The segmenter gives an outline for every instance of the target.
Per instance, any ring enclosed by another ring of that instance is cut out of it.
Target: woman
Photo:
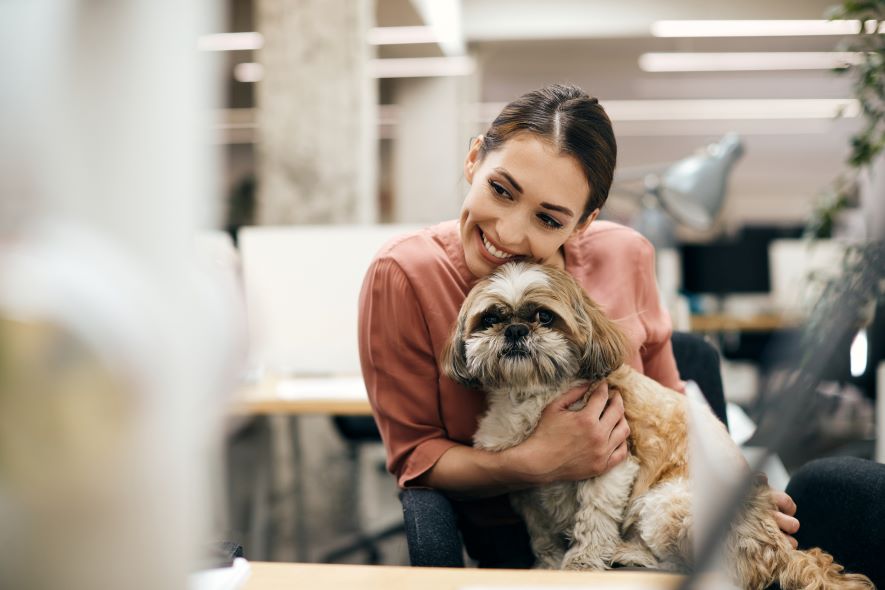
[[[632,345],[631,366],[669,387],[682,390],[670,344],[671,324],[659,302],[654,273],[654,253],[651,244],[631,229],[596,219],[611,187],[616,160],[616,144],[610,121],[598,102],[576,87],[555,85],[526,94],[505,107],[486,133],[472,140],[463,171],[470,187],[458,219],[398,238],[382,248],[366,275],[360,302],[360,351],[364,380],[388,454],[388,467],[402,487],[427,485],[464,501],[455,503],[468,553],[485,566],[529,566],[532,560],[525,531],[502,493],[551,481],[587,479],[605,472],[626,458],[628,430],[621,398],[602,385],[593,391],[585,408],[576,412],[566,409],[586,391],[572,390],[548,408],[535,432],[524,443],[498,454],[472,448],[471,439],[485,404],[481,393],[461,388],[440,374],[436,363],[466,295],[475,282],[506,262],[521,258],[568,270],[624,330]],[[788,534],[798,530],[794,504],[786,494],[778,494],[778,525]]]

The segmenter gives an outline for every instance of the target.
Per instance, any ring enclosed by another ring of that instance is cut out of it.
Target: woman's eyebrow
[[[569,209],[565,207],[544,202],[542,202],[541,206],[547,209],[555,211],[560,212],[570,217],[574,217],[574,213]]]
[[[522,193],[523,191],[522,187],[519,184],[512,176],[509,172],[504,169],[499,167],[494,170],[503,176],[504,176],[511,185],[515,188],[517,192]]]

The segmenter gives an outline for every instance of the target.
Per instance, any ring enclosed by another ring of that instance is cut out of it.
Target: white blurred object
[[[758,395],[759,385],[759,369],[755,363],[734,361],[722,358],[721,363],[722,380],[726,402],[748,406],[753,403]]]
[[[830,240],[818,240],[814,241],[787,239],[773,240],[769,246],[770,280],[773,304],[780,313],[799,316],[806,314],[819,295],[821,282],[841,275],[842,261],[845,247],[842,243]]]
[[[679,289],[682,283],[681,268],[681,257],[679,251],[674,248],[656,248],[656,274],[659,292],[664,308],[669,311],[674,331],[690,331],[690,308],[687,298],[679,294]]]
[[[236,590],[243,587],[251,576],[251,567],[248,561],[243,558],[236,558],[231,567],[223,568],[217,568],[198,572],[190,576],[189,585],[189,590]]]
[[[238,235],[242,257],[246,301],[251,335],[250,365],[278,374],[327,375],[360,373],[357,337],[358,299],[365,272],[380,247],[391,238],[418,228],[410,225],[348,226],[249,227],[241,229]]]
[[[740,467],[741,462],[724,428],[720,428],[701,391],[694,382],[688,381],[685,387],[687,402],[689,465],[692,495],[692,518],[694,547],[696,555],[702,550],[702,542],[707,540],[712,532],[720,513],[729,508],[727,501],[731,498],[745,473]],[[720,549],[705,572],[699,572],[704,578],[702,587],[721,589],[732,588],[724,575],[723,558]]]
[[[17,466],[0,477],[0,566],[3,587],[83,590],[184,588],[201,543],[206,542],[206,443],[223,405],[220,399],[231,357],[228,301],[195,262],[190,241],[195,228],[208,225],[211,218],[211,159],[203,117],[214,89],[206,55],[194,49],[199,33],[215,29],[219,8],[207,0],[180,4],[171,17],[168,5],[144,0],[108,3],[11,1],[0,3],[0,59],[6,79],[0,98],[0,260],[0,327],[18,336],[0,355],[29,361],[0,374],[14,386],[0,392],[0,453],[6,453],[0,464]]]
[[[739,406],[733,403],[728,403],[726,409],[729,426],[729,430],[733,440],[739,445],[744,456],[751,465],[755,464],[761,456],[763,450],[755,447],[744,446],[756,430],[756,425]],[[770,455],[759,469],[767,476],[770,487],[784,491],[789,481],[789,475],[783,463],[777,455]]]

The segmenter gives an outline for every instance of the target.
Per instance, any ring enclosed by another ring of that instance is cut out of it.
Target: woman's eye
[[[499,196],[505,198],[510,198],[510,193],[501,185],[495,181],[491,180],[490,179],[489,183],[491,187],[495,192]]]
[[[551,311],[541,309],[537,311],[536,316],[537,320],[541,325],[545,326],[550,325],[553,321],[554,317]]]
[[[492,327],[499,322],[498,316],[494,314],[486,314],[482,319],[482,325],[486,328]]]
[[[554,229],[558,229],[562,227],[562,224],[561,224],[553,218],[548,215],[544,214],[539,214],[538,219],[547,227]]]

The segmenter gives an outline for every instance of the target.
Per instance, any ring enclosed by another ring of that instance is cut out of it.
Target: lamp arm
[[[673,162],[660,163],[640,166],[626,167],[627,168],[620,167],[615,170],[613,184],[617,184],[633,182],[644,180],[649,175],[660,175],[675,163]]]

